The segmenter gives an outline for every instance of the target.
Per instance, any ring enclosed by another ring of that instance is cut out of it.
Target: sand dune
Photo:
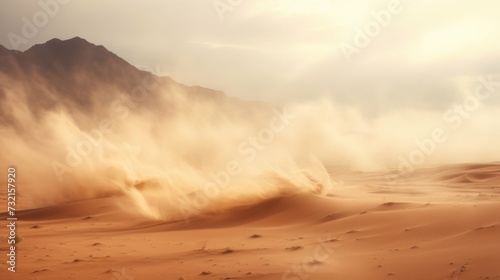
[[[302,192],[286,194],[245,203],[233,208],[192,217],[189,221],[157,221],[134,215],[118,206],[119,196],[78,201],[44,208],[26,209],[18,213],[20,238],[17,279],[282,279],[500,279],[498,261],[500,254],[500,164],[438,166],[420,169],[407,177],[404,189],[384,188],[384,173],[343,172],[335,175],[341,177],[344,184],[334,190],[333,194],[325,196]],[[6,275],[5,263],[1,265],[2,280]],[[4,219],[7,213],[1,213],[0,218]]]

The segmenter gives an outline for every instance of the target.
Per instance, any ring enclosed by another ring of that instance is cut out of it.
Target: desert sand
[[[2,262],[0,269],[1,279],[174,279],[310,279],[314,280],[349,279],[500,279],[500,187],[500,163],[466,164],[426,167],[407,175],[394,186],[387,186],[386,172],[363,173],[338,169],[329,171],[342,183],[325,196],[303,192],[283,194],[226,210],[195,216],[188,220],[168,221],[151,220],[126,211],[116,203],[117,197],[111,196],[79,201],[42,208],[33,208],[29,197],[20,195],[22,211],[18,211],[18,233],[19,237],[17,273],[8,273],[6,263]],[[2,242],[1,253],[4,257],[7,249]],[[1,213],[0,218],[4,220],[7,213]]]

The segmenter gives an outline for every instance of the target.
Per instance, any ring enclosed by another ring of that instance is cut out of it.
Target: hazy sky
[[[500,73],[499,1],[424,0],[420,1],[302,0],[169,0],[158,1],[120,0],[94,1],[72,0],[9,1],[0,0],[0,43],[10,49],[15,48],[24,50],[35,44],[54,38],[66,39],[79,36],[93,43],[102,45],[136,66],[143,68],[157,69],[168,74],[176,80],[189,85],[200,85],[225,91],[229,95],[278,103],[327,95],[342,103],[359,105],[372,115],[393,108],[405,107],[435,110],[442,110],[461,99],[469,91],[473,91],[477,76]],[[37,30],[23,35],[23,26],[29,25],[26,21],[34,24]],[[42,3],[51,3],[52,11],[44,12]],[[23,39],[21,43],[11,44],[13,36]]]

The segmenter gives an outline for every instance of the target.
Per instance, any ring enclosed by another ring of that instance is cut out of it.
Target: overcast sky
[[[24,50],[35,44],[42,43],[53,38],[67,39],[77,36],[107,48],[134,65],[143,68],[158,69],[180,82],[190,85],[199,85],[225,91],[229,95],[278,103],[308,99],[326,95],[342,103],[358,105],[371,114],[402,107],[442,110],[473,89],[477,76],[500,73],[499,1],[492,0],[474,1],[448,0],[437,1],[423,0],[419,1],[306,0],[161,0],[154,1],[122,0],[91,1],[75,0],[61,1],[50,16],[44,18],[42,3],[56,3],[51,0],[34,1],[0,0],[0,43],[8,48]],[[34,34],[22,34],[27,21],[39,26]],[[356,38],[368,35],[368,41]]]

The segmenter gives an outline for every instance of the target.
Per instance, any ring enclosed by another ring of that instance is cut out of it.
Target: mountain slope
[[[23,97],[29,111],[34,113],[38,117],[44,112],[57,109],[84,115],[88,118],[101,117],[99,112],[124,96],[133,98],[142,103],[134,109],[152,111],[161,115],[171,113],[172,108],[179,108],[179,104],[175,105],[169,96],[174,92],[184,95],[193,103],[200,102],[216,104],[219,109],[224,110],[246,112],[243,117],[249,117],[253,115],[252,110],[256,103],[243,102],[226,96],[222,92],[201,87],[189,87],[178,83],[167,77],[158,77],[151,73],[139,70],[102,46],[98,46],[78,37],[63,41],[58,39],[53,39],[43,44],[36,45],[23,52],[8,50],[4,47],[0,47],[0,99],[5,100],[7,92],[18,94],[20,90],[25,93]],[[1,110],[0,119],[10,123],[15,122],[16,117],[10,114],[11,110]],[[262,107],[261,103],[256,107]],[[80,116],[76,120],[81,120]]]

